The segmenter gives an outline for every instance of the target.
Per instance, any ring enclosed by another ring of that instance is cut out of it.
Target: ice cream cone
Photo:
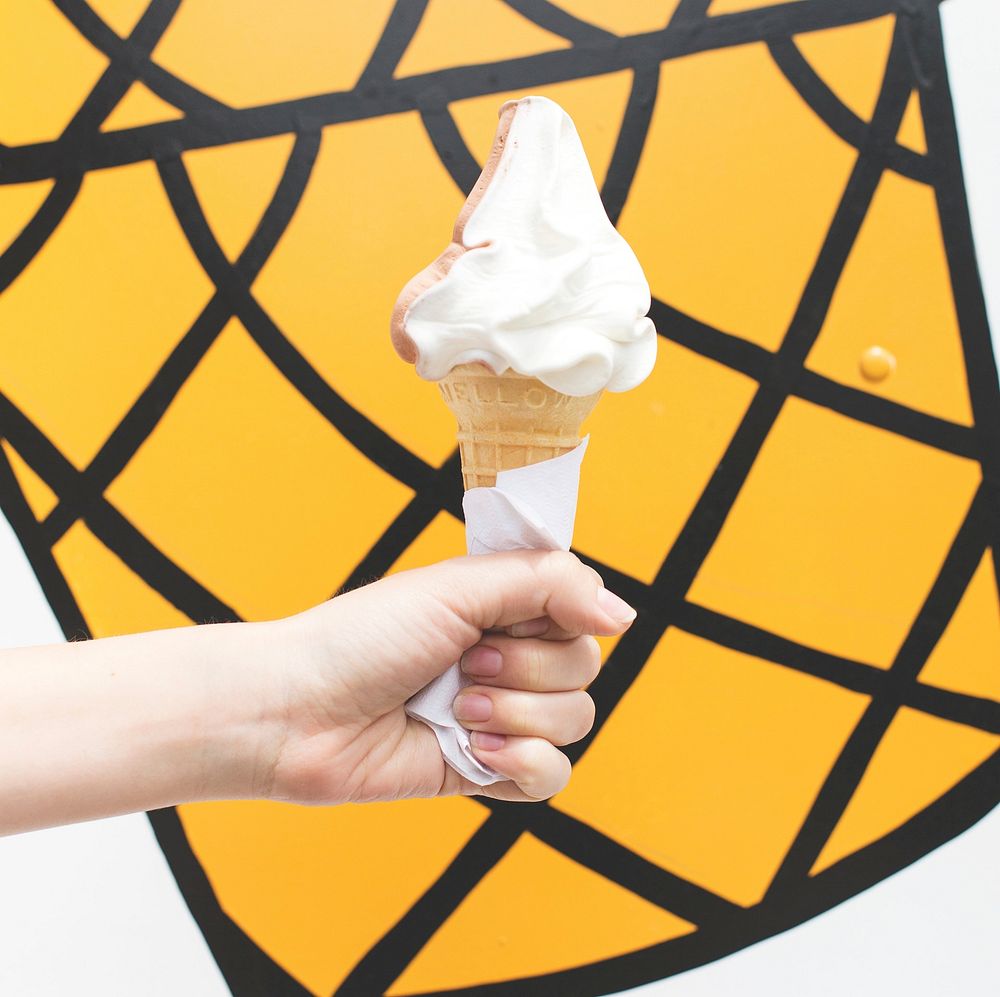
[[[463,364],[452,369],[439,383],[444,400],[456,417],[464,483],[465,489],[494,486],[498,472],[540,462],[564,454],[579,445],[581,425],[600,397],[600,393],[578,397],[557,392],[537,379],[510,371],[498,375],[483,364]]]

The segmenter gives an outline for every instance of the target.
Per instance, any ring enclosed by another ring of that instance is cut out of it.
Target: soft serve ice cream
[[[540,96],[504,104],[492,152],[456,223],[451,246],[403,289],[392,317],[394,347],[425,378],[438,381],[443,398],[455,416],[466,494],[463,502],[469,554],[528,548],[568,549],[572,538],[580,465],[587,443],[580,438],[582,423],[604,390],[621,391],[634,387],[650,373],[656,353],[656,332],[647,316],[651,294],[635,256],[606,216],[574,124],[559,106]],[[468,781],[483,786],[506,779],[476,756],[465,728],[456,720],[452,705],[457,692],[472,681],[456,664],[409,700],[406,713],[432,727],[447,762]]]
[[[650,290],[634,253],[607,217],[573,121],[555,102],[534,95],[502,106],[493,149],[485,168],[456,222],[451,246],[403,289],[393,314],[392,333],[396,351],[426,379],[440,381],[456,366],[479,362],[498,374],[509,371],[535,378],[556,391],[574,397],[630,389],[649,376],[656,356],[656,333],[649,317]]]

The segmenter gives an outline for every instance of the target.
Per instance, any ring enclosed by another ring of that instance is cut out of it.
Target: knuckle
[[[541,740],[535,739],[523,745],[521,777],[517,781],[519,786],[525,794],[537,800],[549,798],[562,789],[568,781],[570,767],[568,758]]]
[[[596,716],[596,706],[592,697],[586,692],[579,692],[579,705],[577,709],[578,717],[578,725],[576,735],[573,740],[578,741],[585,737],[593,727]]]
[[[541,690],[544,686],[544,682],[546,669],[545,664],[545,653],[544,644],[540,641],[526,641],[520,649],[522,654],[523,680],[526,689]]]
[[[541,565],[544,571],[548,573],[556,581],[565,581],[580,569],[581,563],[575,554],[563,550],[547,551],[542,560]]]
[[[531,735],[535,728],[535,711],[533,707],[533,700],[530,694],[514,696],[511,713],[511,723],[513,730],[522,735]]]
[[[583,667],[583,684],[588,685],[597,677],[601,668],[601,647],[597,640],[590,635],[579,637]]]

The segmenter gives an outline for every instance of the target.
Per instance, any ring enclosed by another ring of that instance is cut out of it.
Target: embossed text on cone
[[[439,384],[445,401],[456,417],[458,424],[458,437],[465,489],[494,486],[498,471],[534,464],[566,453],[578,446],[581,439],[580,428],[600,397],[601,392],[576,398],[556,391],[535,378],[508,371],[499,376],[483,364],[464,364],[454,368]]]

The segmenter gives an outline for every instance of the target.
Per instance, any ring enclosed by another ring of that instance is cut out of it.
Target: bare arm
[[[540,800],[562,789],[569,775],[569,762],[558,747],[585,736],[593,721],[593,704],[584,689],[600,668],[593,633],[616,634],[627,628],[635,614],[602,587],[598,576],[568,554],[525,552],[450,561],[388,578],[289,619],[267,623],[211,625],[70,644],[0,651],[0,834],[199,800],[259,796],[314,804],[481,792],[512,800]],[[459,658],[476,684],[460,694],[455,706],[483,760],[510,779],[481,790],[445,765],[432,731],[403,713],[405,700]]]

